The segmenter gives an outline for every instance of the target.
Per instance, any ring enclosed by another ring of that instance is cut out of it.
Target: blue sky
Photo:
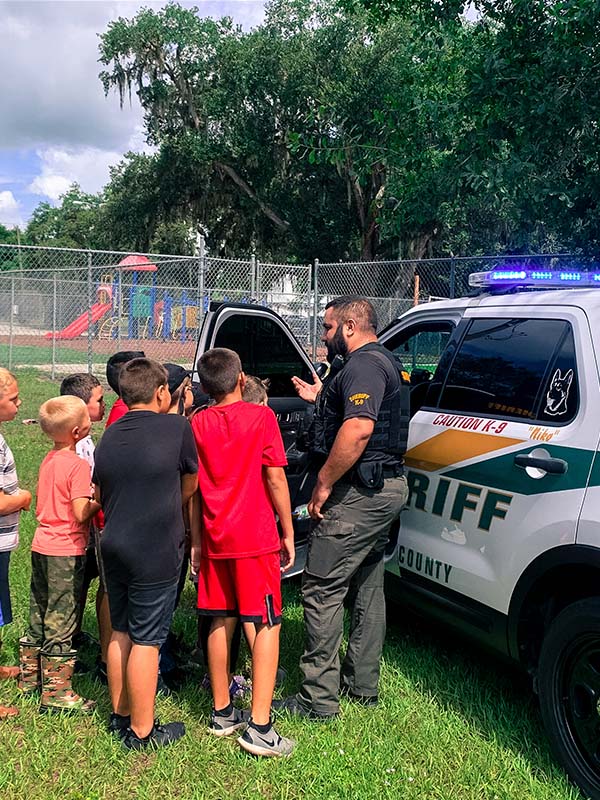
[[[55,203],[72,182],[77,181],[86,192],[98,192],[107,181],[109,166],[118,162],[123,153],[129,150],[142,151],[145,146],[139,106],[119,108],[118,96],[105,97],[98,76],[98,34],[104,32],[109,21],[120,16],[130,18],[142,7],[160,8],[165,4],[156,0],[0,0],[0,97],[2,101],[0,120],[0,224],[24,227],[34,208],[41,202]],[[198,7],[201,15],[217,17],[228,15],[247,29],[259,25],[263,18],[265,0],[197,0],[180,4]]]

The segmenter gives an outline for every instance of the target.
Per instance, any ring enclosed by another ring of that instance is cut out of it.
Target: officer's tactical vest
[[[377,358],[386,358],[393,366],[398,376],[398,384],[395,390],[388,394],[382,402],[374,429],[361,459],[363,460],[375,451],[388,455],[396,456],[399,464],[407,448],[409,414],[409,387],[401,362],[389,351],[377,342],[372,342],[360,348],[361,352],[369,351],[375,353]],[[345,365],[341,357],[336,356],[315,403],[314,415],[308,435],[308,449],[317,461],[324,461],[328,455],[343,421],[342,417],[336,412],[333,400],[335,393],[334,380]]]

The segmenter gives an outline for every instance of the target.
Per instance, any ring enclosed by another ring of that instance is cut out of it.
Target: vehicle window
[[[554,361],[551,365],[546,377],[545,386],[542,387],[542,392],[537,419],[551,423],[564,423],[574,419],[577,413],[579,401],[578,377],[573,332],[569,325]]]
[[[411,326],[401,331],[385,342],[385,346],[393,352],[402,362],[405,369],[410,375],[410,411],[411,417],[422,407],[428,394],[428,389],[441,357],[447,346],[454,328],[452,323],[444,321],[432,321]]]
[[[236,314],[225,319],[218,329],[213,346],[230,348],[239,354],[245,372],[270,380],[269,397],[295,397],[296,393],[291,382],[291,376],[296,375],[312,383],[310,371],[289,335],[276,319],[265,316]]]
[[[542,395],[550,390],[548,375],[556,354],[560,351],[569,327],[565,321],[546,319],[478,319],[471,322],[450,368],[439,402],[439,409],[476,414],[515,417],[519,419],[536,419]],[[563,377],[562,371],[555,381]]]
[[[454,326],[449,322],[426,322],[410,327],[398,333],[385,343],[386,347],[392,351],[402,362],[405,368],[411,375],[411,383],[418,383],[431,380],[441,356],[447,345]]]

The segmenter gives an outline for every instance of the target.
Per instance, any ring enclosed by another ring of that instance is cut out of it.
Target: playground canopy
[[[124,271],[128,271],[153,272],[157,272],[157,266],[151,262],[147,256],[139,254],[133,254],[127,256],[120,261],[117,266]]]

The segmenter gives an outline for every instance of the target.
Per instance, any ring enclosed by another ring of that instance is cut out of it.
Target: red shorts
[[[242,621],[274,625],[281,623],[282,604],[281,593],[280,552],[276,552],[253,557],[222,559],[201,558],[198,587],[198,608],[200,613],[212,616],[239,616]]]

